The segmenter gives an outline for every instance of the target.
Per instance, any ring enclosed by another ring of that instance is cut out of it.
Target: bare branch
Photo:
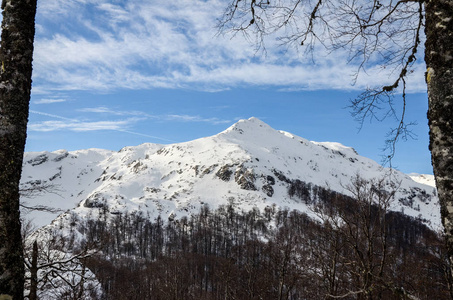
[[[20,207],[30,211],[37,211],[53,213],[59,213],[64,212],[64,210],[47,206],[43,205],[39,205],[29,206],[26,204],[22,202],[21,204],[20,202]]]
[[[61,191],[58,184],[49,183],[45,181],[37,181],[35,182],[34,182],[23,184],[22,183],[19,189],[20,196],[23,198],[29,198],[29,199],[38,197],[42,195],[42,194],[49,193],[55,194],[60,196],[59,192]]]
[[[418,13],[418,25],[415,30],[414,41],[412,45],[405,51],[403,56],[404,62],[397,78],[393,84],[368,90],[361,94],[355,99],[351,101],[351,105],[352,115],[356,120],[360,122],[361,129],[366,119],[382,121],[391,116],[398,120],[398,125],[389,131],[385,144],[384,152],[389,152],[384,157],[383,162],[391,164],[396,152],[396,145],[400,139],[405,140],[409,138],[415,139],[416,135],[409,128],[417,123],[412,122],[406,123],[405,117],[406,115],[406,79],[411,67],[416,62],[416,54],[421,42],[420,37],[423,25],[423,7],[421,2],[419,2]],[[402,82],[401,107],[401,113],[397,115],[393,105],[394,93]],[[385,113],[382,116],[378,116],[378,112],[384,108]],[[409,1],[399,1],[397,5],[403,2]],[[391,11],[395,11],[396,7]],[[385,18],[389,17],[386,14]],[[411,53],[408,55],[405,53]]]
[[[351,102],[352,115],[360,124],[361,129],[366,120],[382,121],[389,117],[396,119],[398,123],[389,133],[384,148],[388,153],[384,161],[390,163],[395,154],[397,141],[401,139],[414,138],[409,126],[415,123],[406,123],[405,117],[406,97],[406,81],[417,59],[417,53],[420,46],[424,17],[423,0],[378,1],[320,0],[309,1],[295,0],[262,1],[256,0],[236,0],[229,7],[228,12],[219,24],[219,31],[241,32],[249,38],[249,32],[254,34],[257,47],[265,52],[265,38],[272,37],[288,47],[294,45],[303,45],[307,52],[313,54],[315,50],[315,43],[319,42],[329,53],[342,49],[349,52],[348,63],[358,66],[351,82],[356,83],[359,74],[377,66],[390,70],[395,77],[391,84],[383,84],[373,88],[369,88]],[[401,104],[399,109],[395,108],[395,94],[402,91]]]
[[[43,205],[40,204],[36,205],[30,205],[22,200],[25,198],[31,199],[44,195],[42,194],[50,193],[61,196],[58,192],[60,192],[59,185],[58,185],[44,181],[37,181],[33,182],[30,182],[26,184],[21,184],[19,190],[21,198],[20,207],[29,211],[39,211],[53,213],[60,213],[64,210],[56,208]]]
[[[330,298],[337,299],[349,298],[351,296],[365,293],[365,291],[363,290],[360,290],[356,291],[350,291],[345,294],[336,296],[337,295],[325,295]]]

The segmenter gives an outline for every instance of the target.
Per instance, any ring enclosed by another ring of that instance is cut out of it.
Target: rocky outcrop
[[[236,169],[235,176],[235,182],[242,188],[240,189],[256,191],[257,189],[254,183],[255,183],[256,178],[254,173],[252,169],[247,169],[242,165]]]
[[[233,173],[233,172],[231,169],[232,165],[225,165],[219,169],[216,174],[217,177],[222,180],[226,182],[230,180]]]

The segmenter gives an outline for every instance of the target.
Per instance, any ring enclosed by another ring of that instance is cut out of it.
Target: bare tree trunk
[[[428,87],[429,108],[428,115],[430,130],[430,148],[434,172],[440,201],[442,222],[445,228],[448,257],[453,263],[453,19],[453,0],[430,0],[425,3],[426,20],[425,31],[427,38],[425,44],[425,60],[427,67],[426,80]]]
[[[38,265],[37,267],[38,261],[38,247],[36,239],[33,244],[32,255],[32,261],[30,269],[30,278],[31,276],[30,282],[31,280],[30,287],[29,300],[37,300],[37,295],[38,275]]]
[[[33,47],[34,35],[34,27],[36,8],[36,0],[3,0],[2,4],[3,14],[0,56],[1,63],[0,72],[0,202],[0,293],[12,296],[14,300],[23,298],[24,272],[23,247],[21,237],[21,228],[19,206],[19,186],[26,135],[31,85]]]

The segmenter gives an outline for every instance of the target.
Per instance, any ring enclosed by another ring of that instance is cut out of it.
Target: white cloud
[[[151,119],[159,121],[169,121],[190,122],[194,122],[209,123],[214,125],[221,124],[229,124],[234,121],[226,119],[221,119],[214,117],[208,118],[197,115],[166,114],[160,115],[153,115],[145,112],[139,111],[114,110],[104,106],[100,106],[102,107],[85,108],[77,110],[81,112],[94,113],[105,114],[121,116],[133,116],[140,117],[144,119]]]
[[[28,131],[43,132],[48,132],[65,130],[67,131],[82,132],[106,130],[111,130],[161,140],[167,142],[174,142],[174,141],[164,138],[156,136],[145,134],[130,130],[130,128],[140,121],[146,120],[143,118],[130,118],[121,120],[99,121],[83,121],[38,111],[30,110],[31,113],[62,120],[65,121],[56,121],[54,120],[29,123],[28,126]],[[105,112],[113,112],[106,108],[92,109],[92,112],[104,113]]]
[[[63,121],[45,121],[29,124],[28,129],[31,131],[35,131],[46,132],[62,130],[67,130],[79,132],[84,131],[113,130],[120,131],[129,126],[137,121],[136,119],[126,119],[128,120],[106,121],[77,121],[73,122]]]
[[[164,138],[145,134],[125,129],[133,123],[136,121],[134,120],[121,120],[119,121],[106,121],[84,122],[74,122],[52,121],[46,121],[30,124],[29,123],[28,130],[32,131],[43,132],[50,132],[54,131],[67,130],[77,132],[99,131],[102,130],[111,130],[141,136],[157,139],[168,142],[174,142],[174,141]]]
[[[44,0],[38,10],[38,26],[40,30],[36,37],[34,63],[34,87],[37,91],[52,90],[109,90],[119,88],[135,89],[158,88],[186,88],[208,90],[226,89],[240,85],[268,85],[291,89],[362,89],[372,83],[389,78],[389,71],[373,68],[361,73],[355,86],[350,85],[356,66],[346,64],[348,54],[340,51],[330,55],[321,47],[315,51],[317,64],[313,64],[308,58],[304,58],[294,49],[283,50],[274,39],[268,40],[266,57],[256,54],[254,47],[245,38],[218,35],[215,26],[218,18],[223,11],[226,2],[218,0],[141,1],[131,0],[122,5],[106,0],[86,0],[70,1]],[[410,83],[412,91],[425,90],[423,72]]]
[[[83,112],[93,113],[108,114],[121,116],[128,115],[151,117],[151,116],[143,112],[139,111],[131,111],[117,110],[113,110],[110,108],[103,106],[98,107],[86,108],[78,109],[78,111]]]
[[[44,98],[36,101],[34,101],[34,104],[47,104],[60,103],[68,101],[66,99],[56,98],[55,99],[49,98]]]
[[[195,115],[196,116],[186,115],[178,115],[172,114],[170,115],[162,116],[163,119],[171,121],[193,122],[199,122],[208,123],[216,125],[221,124],[230,124],[234,121],[230,120],[215,118],[205,118]]]
[[[80,122],[77,120],[73,119],[57,115],[33,110],[30,110],[30,113],[37,114],[43,116],[52,117],[50,118],[55,118],[63,120],[65,120],[73,122]]]

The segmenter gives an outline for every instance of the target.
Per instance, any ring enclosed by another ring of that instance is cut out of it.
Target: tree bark
[[[451,263],[453,263],[453,0],[431,0],[425,2],[426,23],[425,28],[426,37],[425,48],[425,61],[427,66],[426,79],[428,90],[429,107],[428,116],[430,131],[430,148],[432,159],[432,163],[440,201],[442,222],[444,226],[446,237],[448,255]]]
[[[29,300],[37,300],[37,296],[38,276],[38,247],[36,239],[33,244],[32,253],[32,261],[30,269],[30,290],[29,297],[28,295]]]
[[[23,298],[24,272],[23,249],[21,237],[21,228],[19,206],[19,186],[26,135],[31,86],[33,45],[35,29],[36,0],[3,0],[2,5],[3,13],[2,30],[0,50],[0,161],[1,170],[0,175],[0,294],[10,295],[14,300]]]

